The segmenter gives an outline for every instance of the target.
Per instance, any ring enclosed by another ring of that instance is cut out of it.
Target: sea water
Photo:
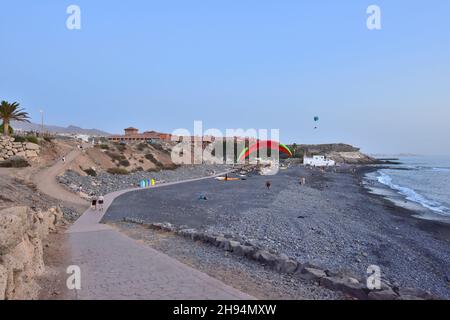
[[[450,219],[450,157],[433,157],[417,156],[399,158],[400,165],[390,165],[371,173],[367,176],[370,185],[374,186],[374,182],[391,190],[393,193],[385,192],[383,195],[399,204],[404,203],[406,207],[411,203],[421,207],[423,210],[436,215],[436,219],[442,218],[447,221]],[[376,194],[381,192],[374,191]],[[405,201],[399,201],[400,198]]]

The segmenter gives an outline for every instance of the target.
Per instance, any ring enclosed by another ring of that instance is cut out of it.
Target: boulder
[[[375,291],[371,291],[368,295],[369,300],[394,300],[398,298],[398,295],[391,289],[383,289],[385,290]]]
[[[344,276],[340,277],[324,277],[320,279],[320,285],[332,290],[336,291],[340,291],[351,296],[361,300],[365,300],[369,298],[367,294],[368,289],[361,283],[356,279],[351,277]]]
[[[32,150],[27,150],[26,152],[25,150],[26,157],[30,158],[34,158],[38,156],[37,152]]]
[[[275,267],[278,272],[283,273],[293,274],[297,270],[298,266],[297,262],[291,259],[286,255],[284,254],[280,254],[277,260],[276,267]]]
[[[227,251],[231,251],[231,249],[230,240],[223,238],[220,242],[218,246],[220,246],[218,247]]]
[[[298,277],[304,280],[313,281],[317,281],[327,276],[324,270],[319,269],[310,267],[306,267],[302,268],[298,268],[296,273],[294,274]]]
[[[258,261],[269,266],[275,267],[275,266],[277,262],[277,256],[265,250],[259,250],[254,253],[253,258]]]
[[[196,240],[198,235],[196,230],[194,229],[183,229],[178,231],[178,234],[186,238],[189,238],[193,240]]]
[[[216,236],[214,240],[214,243],[213,244],[218,247],[220,247],[223,242],[228,241],[225,237],[221,236]]]
[[[439,298],[430,293],[430,292],[419,289],[411,288],[400,288],[398,293],[400,297],[400,298],[405,297],[415,297],[420,299],[429,300],[438,300]]]
[[[40,150],[40,146],[36,144],[32,143],[26,143],[24,147],[27,150],[31,150],[35,151]]]
[[[239,242],[230,240],[230,250],[231,252],[235,252],[237,248],[241,246]]]
[[[1,210],[0,211],[0,300],[27,299],[33,299],[38,297],[39,289],[35,279],[43,274],[44,270],[43,247],[42,241],[56,226],[62,216],[62,211],[56,207],[44,212],[36,212],[26,207],[15,207]]]
[[[257,249],[255,247],[247,245],[240,245],[235,248],[234,248],[233,252],[237,255],[247,257],[252,258],[253,254],[255,253]]]

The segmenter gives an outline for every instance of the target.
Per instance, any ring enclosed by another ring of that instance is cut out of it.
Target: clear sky
[[[141,129],[168,132],[178,128],[193,129],[193,120],[202,120],[205,128],[268,128],[279,128],[282,142],[312,143],[345,142],[360,146],[365,152],[380,153],[413,152],[435,154],[450,154],[450,1],[446,0],[370,0],[291,0],[232,0],[202,1],[194,0],[138,1],[72,0],[6,1],[0,2],[0,98],[20,102],[31,115],[35,122],[39,122],[39,110],[44,109],[47,123],[57,125],[76,125],[120,133],[124,127],[131,125]],[[366,9],[372,3],[381,7],[382,30],[371,31],[366,28]],[[66,9],[71,3],[81,7],[81,30],[67,30],[66,25]],[[316,114],[321,119],[315,131],[313,118]]]

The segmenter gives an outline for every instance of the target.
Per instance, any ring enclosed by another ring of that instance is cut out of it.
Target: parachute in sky
[[[281,143],[275,141],[271,141],[269,140],[267,141],[259,141],[247,147],[243,150],[239,156],[239,161],[244,161],[251,154],[261,149],[266,148],[268,149],[282,152],[286,154],[290,157],[294,156],[293,155],[290,149],[285,145]]]
[[[319,121],[319,117],[318,116],[314,116],[314,122],[318,122]],[[315,129],[319,128],[318,127],[317,124],[314,128]]]

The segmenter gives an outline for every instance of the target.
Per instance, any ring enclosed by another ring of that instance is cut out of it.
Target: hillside
[[[110,134],[101,130],[95,129],[86,129],[71,125],[67,127],[56,126],[52,125],[45,125],[43,129],[47,132],[53,133],[74,134],[82,134],[98,136],[106,136],[110,135]],[[11,121],[11,125],[15,130],[28,131],[41,131],[42,129],[41,124],[31,123],[19,122]]]
[[[295,145],[290,145],[291,150],[293,150],[294,156],[299,158],[303,158],[304,154],[309,156],[316,155],[324,155],[338,163],[357,164],[368,164],[379,163],[376,159],[365,154],[361,152],[359,148],[346,144],[340,143],[335,144],[323,144],[309,145],[305,144]]]
[[[118,174],[124,174],[141,171],[158,171],[162,169],[172,169],[176,168],[170,157],[170,147],[166,145],[153,145],[146,143],[132,143],[125,145],[117,143],[103,143],[91,148],[87,149],[83,155],[76,160],[70,165],[69,169],[84,175],[95,175],[103,171]]]

